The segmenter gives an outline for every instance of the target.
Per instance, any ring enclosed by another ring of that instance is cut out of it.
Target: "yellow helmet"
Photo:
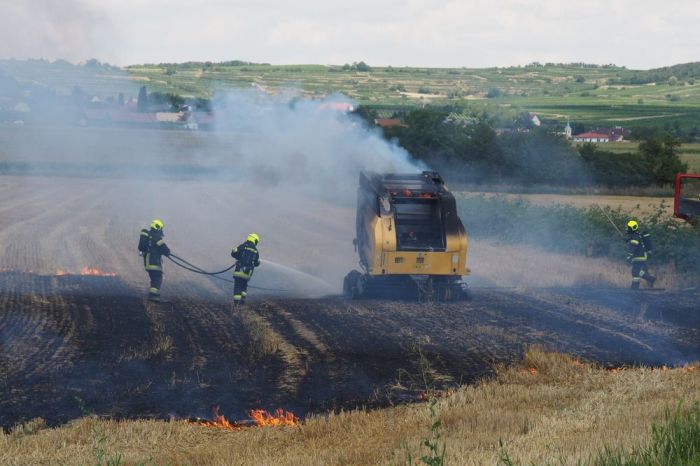
[[[638,224],[635,220],[629,220],[627,224],[628,231],[634,232],[638,230],[639,229],[639,225]]]
[[[247,241],[249,241],[256,245],[259,243],[260,239],[259,235],[256,233],[252,233],[247,237]]]
[[[162,220],[158,219],[154,219],[151,224],[150,227],[152,229],[159,230],[163,230],[164,226],[164,224]]]

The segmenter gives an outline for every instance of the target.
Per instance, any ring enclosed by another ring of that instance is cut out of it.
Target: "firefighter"
[[[159,219],[155,219],[151,224],[149,229],[142,229],[140,233],[140,237],[138,249],[143,257],[145,269],[150,278],[150,286],[148,292],[149,299],[158,300],[160,296],[160,291],[163,279],[162,255],[169,256],[170,251],[164,240],[164,223]]]
[[[237,261],[233,272],[234,284],[234,306],[245,304],[247,293],[248,282],[252,276],[255,268],[260,266],[259,253],[257,248],[260,238],[258,234],[252,233],[247,237],[246,241],[231,251],[231,256]]]
[[[627,243],[627,261],[631,264],[632,282],[631,289],[638,289],[642,279],[646,280],[649,286],[653,288],[656,278],[649,273],[648,269],[647,262],[653,251],[651,236],[648,232],[640,232],[638,222],[634,220],[630,220],[627,224],[627,232],[628,236]]]

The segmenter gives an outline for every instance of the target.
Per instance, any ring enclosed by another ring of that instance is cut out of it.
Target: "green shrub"
[[[628,220],[633,218],[639,221],[643,229],[651,233],[654,244],[654,256],[656,261],[674,264],[680,273],[700,274],[700,230],[679,224],[667,214],[664,203],[650,214],[637,215],[620,209],[603,208],[596,206],[581,208],[568,205],[539,206],[522,199],[510,200],[502,196],[490,196],[476,195],[458,197],[458,211],[468,233],[472,237],[494,238],[507,243],[526,244],[552,251],[571,254],[613,257],[622,260],[626,255],[625,240],[609,221],[611,220],[623,231]]]
[[[627,453],[623,451],[606,448],[592,463],[596,466],[673,466],[700,465],[700,405],[696,405],[688,412],[682,414],[680,407],[672,414],[666,409],[664,424],[652,426],[652,439],[650,444]]]

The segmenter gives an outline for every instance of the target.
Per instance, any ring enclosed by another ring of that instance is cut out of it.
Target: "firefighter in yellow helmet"
[[[231,251],[231,256],[237,261],[233,272],[234,284],[234,306],[245,304],[247,293],[248,282],[252,276],[255,268],[260,266],[259,253],[257,247],[260,240],[259,234],[251,233],[243,243]]]
[[[639,289],[642,278],[648,283],[649,287],[653,287],[656,278],[649,273],[647,262],[653,251],[653,245],[651,239],[651,235],[647,232],[640,231],[638,222],[634,220],[630,220],[627,224],[627,261],[631,264],[632,282],[631,289]]]
[[[145,269],[149,276],[150,280],[150,285],[148,293],[149,299],[158,300],[160,296],[160,291],[163,280],[163,274],[162,255],[168,256],[170,251],[164,240],[164,225],[163,221],[159,219],[154,219],[149,228],[141,229],[138,249],[143,257]]]

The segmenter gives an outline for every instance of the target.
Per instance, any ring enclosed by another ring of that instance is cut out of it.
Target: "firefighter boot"
[[[234,297],[232,304],[232,308],[235,309],[241,307],[244,303],[244,297],[239,294],[235,294]]]
[[[631,289],[636,290],[638,290],[640,285],[639,281],[633,281],[631,287]]]
[[[154,287],[150,287],[148,291],[148,299],[152,301],[159,301],[161,300],[160,295],[160,291],[158,288]]]
[[[650,288],[654,288],[654,285],[657,279],[657,277],[649,275],[650,276],[646,276],[645,278],[649,287]]]

